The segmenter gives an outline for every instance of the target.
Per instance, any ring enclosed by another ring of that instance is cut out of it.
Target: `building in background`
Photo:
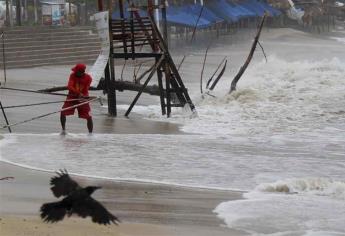
[[[41,3],[42,23],[44,25],[63,25],[65,22],[65,4],[66,4],[65,0],[43,0],[39,2]]]

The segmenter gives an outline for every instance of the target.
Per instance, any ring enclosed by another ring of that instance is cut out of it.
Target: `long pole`
[[[113,45],[112,24],[113,1],[114,0],[108,0],[108,5],[109,17],[108,22],[109,20],[109,36],[110,48],[109,63],[110,80],[108,94],[108,111],[109,115],[115,117],[117,116],[116,98],[115,77],[115,72],[114,65],[113,50],[114,52]],[[123,0],[120,0],[120,5],[122,1]]]
[[[61,109],[57,111],[52,112],[38,116],[22,121],[16,123],[10,124],[8,124],[4,126],[0,127],[0,129],[10,128],[10,127],[25,123],[39,119],[44,117],[65,111],[71,109],[79,107],[86,104],[91,103],[91,102],[96,100],[100,98],[94,98],[87,101],[68,107]]]
[[[10,13],[9,4],[9,0],[6,0],[6,22],[5,20],[6,24],[4,25],[9,26],[10,26]]]
[[[37,0],[34,0],[34,18],[36,25],[38,23],[38,19],[37,4]]]
[[[16,0],[16,21],[18,22],[16,22],[18,26],[21,26],[21,0]]]
[[[10,26],[13,26],[13,0],[10,0],[9,9],[9,14]]]
[[[98,0],[98,11],[100,12],[104,10],[103,4],[103,0]]]
[[[3,62],[4,73],[4,77],[5,85],[7,80],[6,73],[6,65],[5,50],[5,35],[3,29],[1,34],[2,42],[2,46]]]
[[[243,74],[246,70],[253,57],[256,47],[259,41],[260,36],[265,20],[267,16],[267,13],[265,13],[262,18],[260,23],[258,27],[256,35],[252,44],[252,46],[248,56],[244,64],[236,75],[232,81],[230,89],[229,94],[236,90],[236,87],[237,83]]]
[[[17,91],[28,92],[43,94],[53,95],[64,96],[68,96],[67,94],[59,93],[46,92],[42,91],[30,90],[24,89],[20,89],[8,87],[0,87],[0,89],[9,90]]]

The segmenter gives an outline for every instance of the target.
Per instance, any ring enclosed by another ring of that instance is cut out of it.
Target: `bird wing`
[[[100,203],[91,197],[88,197],[84,199],[79,201],[75,202],[72,207],[72,212],[75,213],[84,218],[88,216],[91,216],[92,220],[94,223],[103,224],[105,225],[113,223],[117,225],[120,221],[117,217],[112,214]]]
[[[61,200],[60,202],[56,202],[48,203],[43,204],[40,209],[40,215],[44,222],[50,223],[54,223],[60,221],[64,218],[66,213],[66,209],[62,203]]]
[[[51,189],[55,197],[59,198],[61,196],[66,196],[80,187],[78,184],[78,183],[71,179],[69,175],[66,170],[60,170],[60,172],[56,172],[57,174],[57,176],[52,177],[50,183],[51,187],[52,185]]]

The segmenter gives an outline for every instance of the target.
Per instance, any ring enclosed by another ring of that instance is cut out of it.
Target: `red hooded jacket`
[[[85,96],[89,96],[89,90],[92,80],[91,76],[89,74],[85,73],[84,73],[82,77],[78,77],[74,74],[78,71],[80,71],[85,72],[86,66],[83,64],[77,64],[76,66],[72,68],[72,72],[69,78],[68,85],[69,95],[73,97],[80,96],[78,95]]]

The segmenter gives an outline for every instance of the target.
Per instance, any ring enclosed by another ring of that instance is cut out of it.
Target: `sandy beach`
[[[242,192],[220,191],[136,182],[124,182],[73,176],[77,180],[84,186],[90,184],[102,186],[102,190],[94,194],[95,198],[101,201],[110,211],[121,219],[122,223],[118,226],[100,226],[92,223],[90,219],[80,219],[74,216],[56,224],[45,224],[39,217],[39,208],[42,203],[55,201],[49,187],[49,181],[54,173],[29,169],[0,161],[0,169],[1,177],[14,177],[14,179],[0,181],[0,196],[1,200],[0,211],[0,235],[15,235],[146,235],[155,235],[159,236],[170,235],[241,235],[245,233],[223,227],[223,223],[213,212],[214,208],[221,202],[241,198]],[[93,104],[94,129],[96,133],[137,134],[183,134],[179,130],[177,125],[165,122],[155,122],[142,119],[134,113],[127,119],[120,114],[116,119],[106,116],[107,109],[102,107],[97,104]],[[47,80],[41,80],[48,68],[38,68],[9,71],[9,78],[6,86],[10,87],[38,89],[48,87],[54,84],[64,84],[69,72],[70,66],[50,67],[55,73]],[[31,134],[59,133],[59,113],[51,116],[25,124],[13,127],[14,133]],[[9,105],[40,102],[42,99],[55,100],[61,99],[38,94],[1,90],[1,99],[4,106]],[[30,117],[59,109],[59,105],[53,104],[47,106],[19,109],[9,109],[7,113],[8,119],[13,123],[24,120]],[[67,131],[75,133],[86,133],[86,124],[76,117],[67,117]],[[121,95],[118,103],[128,103],[133,93]],[[140,103],[147,104],[155,103],[155,97],[144,96]],[[22,76],[28,77],[29,84],[23,85]],[[3,130],[4,134],[8,130]]]
[[[95,193],[94,197],[102,202],[111,212],[119,217],[123,223],[118,226],[101,226],[91,223],[91,219],[81,219],[74,217],[68,218],[58,224],[46,224],[40,220],[38,211],[41,203],[55,201],[49,188],[49,180],[53,173],[28,169],[1,162],[0,167],[1,176],[9,176],[15,178],[1,181],[1,202],[0,215],[1,235],[121,235],[211,235],[246,235],[241,232],[222,227],[222,223],[212,211],[222,201],[241,198],[241,192],[219,191],[202,189],[168,186],[136,182],[123,182],[72,176],[83,186],[91,184],[104,187],[99,191]]]
[[[138,182],[123,182],[74,176],[72,176],[84,186],[92,184],[102,186],[102,190],[95,193],[94,197],[102,202],[110,211],[121,219],[122,223],[118,226],[100,226],[92,223],[90,219],[80,219],[76,217],[72,217],[56,224],[45,224],[39,217],[39,209],[42,203],[55,201],[49,187],[49,181],[54,173],[26,168],[0,161],[0,177],[14,177],[14,179],[0,181],[0,226],[0,235],[15,235],[146,235],[155,235],[159,236],[172,235],[243,235],[244,233],[224,227],[222,221],[212,212],[219,203],[233,199],[241,199],[242,192],[221,191],[193,188],[189,188]],[[94,103],[92,111],[94,120],[94,133],[139,134],[184,134],[178,129],[178,125],[166,122],[156,122],[143,119],[134,113],[129,118],[125,118],[120,110],[118,118],[114,119],[107,115],[107,109],[102,107],[98,103]],[[40,89],[65,84],[72,65],[64,66],[9,70],[6,87],[33,89]],[[56,133],[60,132],[59,113],[21,125],[12,128],[14,133],[27,134],[39,134]],[[45,101],[63,100],[63,98],[38,94],[5,90],[1,90],[0,98],[4,106]],[[11,124],[42,114],[58,110],[60,105],[51,104],[49,105],[7,110],[6,114]],[[67,131],[74,133],[86,133],[86,124],[75,116],[67,118]],[[118,104],[127,104],[135,94],[131,93],[119,93]],[[138,104],[156,104],[158,98],[144,95]],[[47,70],[52,72],[48,78],[44,79]],[[99,91],[94,93],[99,96]],[[4,134],[8,130],[2,130]],[[22,78],[27,78],[24,82]]]
[[[14,177],[14,179],[0,181],[0,235],[125,235],[141,236],[145,235],[170,236],[178,235],[185,236],[226,236],[248,235],[244,232],[230,229],[213,211],[221,202],[242,199],[243,191],[226,191],[129,181],[123,181],[93,178],[72,175],[82,186],[97,185],[104,187],[93,195],[123,222],[118,226],[100,226],[92,223],[89,218],[83,219],[72,217],[56,224],[44,224],[39,217],[39,209],[42,203],[56,201],[49,188],[49,180],[55,173],[22,167],[0,160],[0,177]],[[269,177],[269,170],[275,170],[274,176],[285,173],[285,169],[293,170],[299,165],[301,173],[322,172],[318,170],[324,163],[317,159],[314,166],[310,162],[295,164],[304,158],[293,159],[290,157],[300,157],[301,150],[305,152],[301,157],[307,157],[311,160],[317,155],[311,151],[320,147],[318,142],[313,143],[300,141],[301,148],[295,140],[286,142],[268,139],[266,149],[260,136],[257,142],[253,142],[254,149],[248,146],[249,140],[235,142],[236,135],[228,135],[228,141],[223,133],[209,149],[217,147],[224,150],[224,158],[217,162],[235,169],[225,170],[222,177],[214,175],[214,180],[228,182],[235,181],[228,173],[238,175],[247,171],[259,178],[257,184],[267,181],[271,183],[278,180]],[[280,64],[270,64],[271,68],[288,68],[286,75],[294,74],[298,63],[302,64],[301,72],[310,71],[305,77],[319,78],[323,71],[331,70],[333,74],[342,73],[338,67],[324,66],[325,62],[319,66],[303,65],[303,60],[317,60],[322,53],[323,58],[331,60],[335,56],[344,59],[344,47],[337,41],[290,29],[271,29],[264,32],[263,43],[269,45],[266,49],[267,54],[285,58],[286,62]],[[99,134],[151,134],[170,135],[184,136],[177,124],[143,119],[141,114],[132,113],[129,118],[123,117],[124,110],[119,110],[119,116],[115,119],[107,116],[107,109],[95,103],[92,107],[94,122],[94,133]],[[63,66],[10,70],[6,86],[30,89],[43,89],[48,87],[64,85],[72,65]],[[269,202],[264,206],[260,198],[251,208],[262,206],[262,218],[254,218],[248,223],[241,219],[237,222],[245,222],[240,227],[260,224],[254,232],[274,233],[280,231],[284,226],[270,227],[275,218],[285,223],[299,218],[292,214],[291,218],[276,217],[276,205],[281,202]],[[223,47],[216,47],[211,50],[208,61],[214,65],[209,67],[206,72],[213,70],[215,63],[221,60],[224,55],[232,54],[234,60],[229,71],[224,75],[227,79],[236,72],[246,55],[250,41],[246,41],[242,44]],[[56,134],[60,132],[59,115],[51,116],[12,128],[16,134]],[[0,98],[4,106],[45,101],[52,101],[61,99],[43,95],[1,90]],[[7,115],[11,123],[60,109],[59,104],[25,109],[8,109]],[[200,71],[204,50],[200,50],[187,57],[183,73],[187,85],[198,83],[199,77],[194,71]],[[332,143],[328,147],[333,158],[334,167],[324,164],[327,176],[329,168],[333,174],[335,166],[341,166],[343,155],[339,150],[344,146],[340,140],[336,145]],[[67,119],[67,131],[77,135],[86,133],[86,124],[76,117]],[[254,116],[256,110],[260,110],[260,105],[250,110],[250,115],[236,111],[223,115],[231,128],[235,122],[229,119],[237,114],[245,114],[241,118]],[[135,93],[118,93],[118,104],[127,105],[133,99]],[[158,104],[158,98],[144,95],[137,104],[144,105]],[[209,174],[219,171],[219,165],[209,169],[206,163],[199,167]],[[255,79],[272,74],[278,77],[281,72],[269,71],[253,76]],[[288,178],[305,176],[298,173],[287,174],[278,178],[284,180]],[[294,202],[289,199],[286,204],[286,209],[291,209],[304,199]],[[283,90],[272,88],[278,95],[271,98],[279,98]],[[288,158],[275,159],[281,153],[287,153]],[[299,194],[283,195],[278,196],[298,198]],[[262,56],[256,56],[252,64],[262,60]],[[298,232],[293,232],[288,235],[302,235],[303,228]],[[245,203],[235,213],[241,214],[241,210],[246,208]],[[222,133],[226,122],[219,122]],[[189,166],[188,162],[182,158],[181,165]],[[266,217],[265,213],[272,208],[272,215]],[[255,123],[253,130],[265,125]],[[282,206],[279,211],[284,216],[290,214],[284,212]],[[319,84],[326,86],[329,82],[321,80]],[[242,126],[252,126],[245,119]],[[128,142],[132,146],[132,140],[138,141],[131,136]],[[195,159],[195,152],[190,152],[191,159]],[[244,100],[240,107],[251,103]],[[101,141],[107,140],[108,136],[102,136]],[[307,113],[307,117],[313,117],[314,113]],[[50,157],[42,155],[40,161]],[[298,59],[297,64],[288,64]],[[264,114],[269,114],[266,105]],[[286,127],[291,127],[289,118]],[[255,136],[255,133],[248,133],[247,136]],[[251,216],[257,212],[248,211]],[[238,182],[246,182],[245,177]],[[307,119],[306,124],[314,123]],[[115,167],[113,176],[117,177]],[[306,98],[302,97],[297,101],[302,101]],[[0,136],[8,130],[2,130]],[[256,115],[255,121],[261,117]],[[203,175],[203,179],[211,176]],[[46,78],[47,71],[51,73]],[[259,135],[264,132],[259,129]],[[232,159],[235,162],[225,162]],[[311,175],[319,177],[318,173]],[[217,113],[212,119],[220,115]],[[106,144],[113,147],[113,143]],[[198,174],[194,176],[198,181]],[[303,93],[304,85],[300,91]],[[186,146],[183,139],[181,143]],[[273,106],[274,112],[278,113]]]

